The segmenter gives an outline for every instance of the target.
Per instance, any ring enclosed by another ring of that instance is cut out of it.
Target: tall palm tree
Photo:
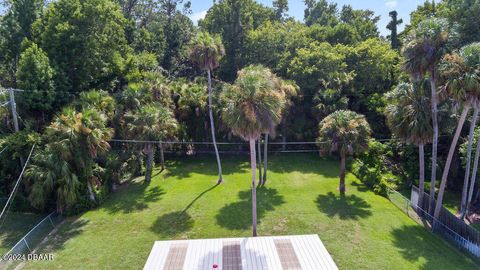
[[[411,83],[401,83],[392,91],[387,93],[386,97],[390,104],[386,107],[385,112],[387,123],[390,129],[396,137],[408,143],[417,145],[419,149],[419,196],[417,206],[423,207],[423,198],[425,186],[424,182],[425,178],[424,149],[425,144],[430,143],[432,139],[432,133],[431,116],[429,111],[424,109],[430,107],[430,101],[423,87],[417,84],[416,91]]]
[[[212,107],[212,81],[211,74],[213,70],[219,66],[221,58],[225,55],[225,49],[219,36],[212,37],[208,32],[199,32],[195,38],[193,39],[190,57],[192,61],[196,63],[201,69],[207,71],[208,85],[208,106],[211,130],[212,139],[216,155],[219,175],[218,183],[223,182],[222,174],[222,170],[220,158],[216,141],[215,130]]]
[[[173,116],[173,113],[167,108],[154,103],[142,107],[138,110],[126,113],[127,127],[130,133],[135,135],[136,139],[137,138],[146,142],[143,145],[143,150],[147,156],[147,164],[145,178],[145,182],[150,182],[153,168],[154,152],[154,141],[164,140],[168,138],[172,138],[176,133],[178,125],[176,120]]]
[[[284,80],[278,77],[272,73],[270,78],[274,83],[274,90],[282,92],[285,96],[286,103],[284,109],[283,115],[286,115],[288,110],[292,105],[292,98],[296,96],[298,92],[298,86],[295,82],[291,81]],[[261,180],[261,186],[265,186],[267,180],[268,162],[268,145],[270,136],[276,134],[265,133],[264,146],[264,160],[263,177]]]
[[[412,79],[416,82],[421,81],[428,72],[431,89],[431,99],[432,121],[433,128],[432,147],[431,181],[430,194],[431,200],[430,207],[432,211],[433,205],[435,195],[435,188],[437,164],[438,128],[438,110],[437,106],[438,102],[437,87],[438,80],[437,71],[437,66],[447,49],[449,34],[449,25],[447,19],[431,18],[423,21],[407,35],[402,52],[405,59],[404,70],[411,75]]]
[[[338,152],[340,155],[340,173],[339,190],[341,194],[345,194],[345,185],[346,159],[347,155],[354,155],[362,152],[368,149],[368,144],[371,134],[371,129],[364,116],[351,111],[344,110],[340,110],[331,114],[321,121],[319,125],[319,136],[317,140],[322,156],[334,152]]]
[[[474,108],[474,113],[470,127],[468,142],[467,157],[467,163],[463,187],[461,207],[462,218],[464,216],[467,203],[470,167],[470,161],[476,122],[478,115],[478,108],[480,97],[480,43],[464,46],[458,54],[450,54],[445,56],[440,66],[441,75],[445,81],[445,87],[455,100],[464,104],[464,112],[473,106]],[[435,217],[438,217],[441,207],[451,161],[459,137],[454,137],[447,160],[443,174],[438,195],[437,205],[435,208]],[[458,124],[457,130],[458,136],[466,118],[462,115]]]
[[[223,109],[222,116],[224,121],[231,129],[234,134],[249,142],[250,148],[250,157],[252,176],[252,224],[253,236],[257,236],[256,186],[255,184],[256,178],[256,147],[255,143],[260,137],[262,133],[272,132],[275,127],[281,120],[282,112],[286,102],[284,93],[275,91],[273,83],[269,78],[271,72],[267,69],[261,66],[250,66],[238,72],[238,77],[233,86],[227,86],[222,96],[225,104]]]

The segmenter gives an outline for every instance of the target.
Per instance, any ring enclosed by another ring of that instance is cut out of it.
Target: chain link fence
[[[11,248],[0,260],[0,269],[5,269],[13,263],[13,261],[8,261],[9,256],[12,255],[18,256],[19,255],[25,255],[34,253],[35,249],[52,230],[63,221],[63,217],[55,211],[47,216],[36,225]]]
[[[432,232],[439,235],[450,243],[467,251],[477,258],[480,258],[480,246],[476,244],[476,242],[464,237],[458,233],[452,228],[444,224],[444,223],[437,219],[421,208],[415,205],[412,201],[393,189],[388,189],[387,198],[395,205],[411,218],[425,227],[432,230]],[[428,198],[424,199],[428,201]]]

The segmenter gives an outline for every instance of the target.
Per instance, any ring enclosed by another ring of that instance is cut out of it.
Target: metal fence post
[[[31,251],[31,250],[26,240],[26,238],[23,238],[24,242],[27,247],[29,251],[30,253]]]

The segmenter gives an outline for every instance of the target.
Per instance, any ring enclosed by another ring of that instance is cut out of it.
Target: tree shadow
[[[216,216],[217,224],[224,228],[231,230],[244,230],[250,228],[252,224],[252,209],[251,190],[245,190],[238,193],[240,201],[228,204],[221,208]],[[277,189],[262,187],[257,189],[257,222],[260,223],[262,218],[264,217],[267,212],[275,210],[275,207],[285,203],[282,195],[279,195]]]
[[[338,216],[340,219],[345,220],[349,219],[352,220],[356,220],[370,216],[372,214],[369,208],[371,208],[371,205],[361,198],[355,195],[336,195],[332,192],[330,192],[326,195],[319,195],[315,201],[319,210],[328,215],[326,216],[333,217]]]
[[[195,204],[196,201],[202,197],[207,193],[219,186],[221,184],[215,184],[215,185],[207,189],[202,192],[196,197],[187,205],[183,211],[186,211]]]
[[[102,207],[111,214],[114,214],[120,212],[127,213],[144,210],[148,208],[148,204],[160,200],[165,193],[160,187],[156,186],[149,189],[147,188],[149,187],[148,183],[140,182],[130,182],[127,188],[122,187],[119,191],[114,194],[110,200],[106,201]]]
[[[2,256],[6,252],[12,247],[30,230],[43,219],[47,215],[40,215],[31,213],[13,212],[7,211],[0,221],[0,252]]]
[[[154,223],[150,228],[153,232],[158,234],[164,237],[172,237],[176,236],[181,233],[185,232],[193,228],[194,221],[190,215],[185,211],[175,211],[163,215],[157,218],[157,219]]]
[[[57,229],[57,231],[48,238],[39,248],[39,253],[52,253],[64,248],[65,243],[69,240],[79,235],[83,232],[83,228],[90,222],[88,220],[67,218]]]
[[[367,192],[372,190],[369,187],[362,183],[360,183],[356,181],[352,181],[351,184],[351,186],[355,187],[358,190],[356,191],[363,192]]]
[[[405,259],[411,262],[416,262],[423,258],[426,262],[422,265],[420,269],[460,269],[464,270],[469,269],[478,269],[479,262],[467,256],[455,248],[451,246],[434,234],[417,225],[406,225],[399,228],[394,229],[391,233],[393,237],[393,244],[398,248]]]

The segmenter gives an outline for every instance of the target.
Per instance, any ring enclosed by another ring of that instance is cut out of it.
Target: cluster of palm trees
[[[412,83],[402,83],[387,96],[392,102],[386,109],[387,122],[395,135],[399,138],[419,146],[420,175],[419,188],[419,206],[423,205],[423,198],[425,173],[424,158],[424,144],[432,143],[430,195],[429,211],[438,219],[441,209],[451,162],[464,124],[472,107],[473,111],[468,139],[467,162],[462,196],[461,213],[462,218],[468,212],[477,174],[479,150],[476,154],[472,172],[471,170],[471,156],[476,122],[478,118],[480,95],[480,44],[476,43],[465,46],[454,52],[448,53],[455,40],[453,31],[445,19],[432,18],[421,22],[418,26],[409,33],[402,51],[405,58],[404,70],[411,76]],[[439,131],[438,112],[438,104],[442,101],[452,101],[454,108],[461,108],[461,112],[442,175],[437,198],[435,202],[436,189],[437,153]],[[424,82],[427,77],[430,87],[430,94],[428,98],[425,90]],[[429,112],[424,109],[428,107],[432,108]]]
[[[265,162],[263,178],[260,172],[259,187],[266,184],[267,164],[268,137],[274,135],[276,127],[282,119],[282,115],[290,104],[290,98],[297,94],[297,87],[294,83],[282,80],[265,67],[258,65],[247,67],[238,72],[238,76],[234,84],[224,84],[221,97],[222,109],[222,120],[231,129],[232,133],[249,142],[252,173],[252,224],[253,236],[257,235],[256,226],[257,222],[256,205],[256,184],[257,156],[256,143],[258,140],[258,156],[261,163],[261,151],[260,142],[263,134],[265,138],[264,158]],[[225,52],[220,37],[213,36],[206,32],[200,32],[193,40],[191,52],[191,58],[202,70],[206,71],[208,80],[208,104],[212,139],[217,161],[219,178],[218,184],[223,181],[221,163],[215,136],[215,128],[212,110],[212,71],[219,66],[219,63]]]

